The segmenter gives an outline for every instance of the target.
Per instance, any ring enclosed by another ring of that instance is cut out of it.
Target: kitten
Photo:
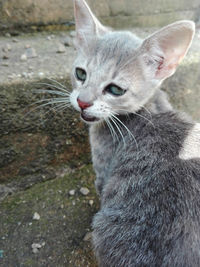
[[[173,110],[164,92],[160,91],[159,87],[163,81],[174,73],[178,64],[187,52],[190,46],[195,30],[194,22],[188,21],[179,21],[165,27],[143,40],[126,31],[113,31],[103,26],[93,14],[84,0],[74,0],[76,31],[75,45],[77,53],[72,72],[73,91],[70,97],[72,105],[81,113],[82,120],[89,124],[89,129],[93,163],[96,174],[96,188],[101,200],[101,209],[95,216],[93,222],[93,244],[99,266],[117,267],[150,266],[200,266],[200,124],[194,122]]]

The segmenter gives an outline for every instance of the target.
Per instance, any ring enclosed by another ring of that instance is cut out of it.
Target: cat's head
[[[137,111],[149,101],[155,93],[157,87],[161,84],[163,80],[172,75],[175,71],[177,66],[186,53],[191,43],[195,29],[195,24],[191,21],[179,21],[169,25],[154,33],[143,41],[138,38],[129,32],[123,31],[113,31],[103,26],[93,14],[84,0],[74,0],[76,31],[75,45],[77,50],[77,57],[74,63],[72,73],[72,79],[73,91],[70,98],[74,108],[81,112],[81,117],[85,122],[92,123],[106,120],[113,115],[122,114],[133,113]]]

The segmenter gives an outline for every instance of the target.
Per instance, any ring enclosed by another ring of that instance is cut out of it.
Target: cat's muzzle
[[[95,122],[101,120],[99,118],[88,115],[84,110],[81,112],[81,117],[83,121],[88,122]]]

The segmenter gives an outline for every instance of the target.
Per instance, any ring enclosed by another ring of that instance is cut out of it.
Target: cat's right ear
[[[86,46],[87,47],[91,41],[91,40],[95,38],[96,36],[101,35],[108,31],[107,28],[102,25],[94,15],[91,10],[87,4],[84,0],[74,0],[74,13],[75,17],[76,33],[75,45],[77,48]]]

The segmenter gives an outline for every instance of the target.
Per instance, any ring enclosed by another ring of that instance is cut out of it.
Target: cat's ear
[[[94,15],[91,10],[87,4],[84,0],[74,0],[74,10],[75,18],[76,30],[76,34],[75,45],[83,47],[85,45],[87,46],[91,39],[95,37],[96,36],[101,35],[108,31],[107,28],[102,25]]]
[[[163,28],[146,39],[144,41],[141,47],[141,54],[143,58],[144,63],[149,70],[152,69],[152,73],[155,79],[162,80],[172,75],[175,71],[178,65],[183,58],[187,52],[191,44],[194,34],[195,30],[195,26],[194,22],[185,20],[186,21],[179,21],[169,25]]]

